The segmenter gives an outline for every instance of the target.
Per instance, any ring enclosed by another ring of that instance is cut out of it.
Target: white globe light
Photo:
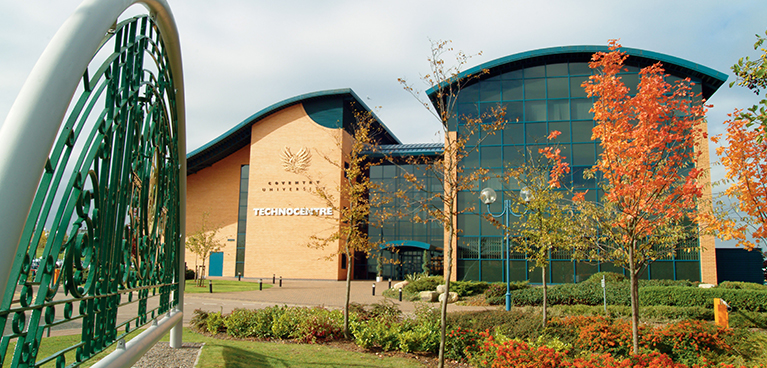
[[[485,188],[481,191],[480,196],[480,198],[483,203],[487,205],[491,204],[495,202],[497,198],[497,195],[495,191],[491,188]]]
[[[525,202],[530,202],[533,198],[533,194],[531,190],[527,187],[523,187],[525,188],[522,188],[519,195],[520,195],[520,199],[521,199]]]

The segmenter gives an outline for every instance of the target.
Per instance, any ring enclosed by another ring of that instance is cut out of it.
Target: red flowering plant
[[[465,361],[468,356],[479,351],[481,344],[486,337],[489,336],[489,331],[485,330],[485,335],[476,331],[459,327],[457,327],[450,330],[447,335],[445,357],[452,360],[459,361]]]
[[[675,361],[687,364],[703,364],[706,356],[710,356],[714,353],[721,353],[733,350],[727,342],[727,338],[733,335],[732,331],[715,326],[709,323],[698,321],[683,321],[653,329],[650,335],[644,339],[647,347],[669,355]]]

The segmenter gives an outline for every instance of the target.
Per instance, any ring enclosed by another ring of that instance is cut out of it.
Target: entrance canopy
[[[389,241],[382,244],[380,246],[381,249],[404,248],[416,248],[424,250],[438,250],[436,247],[427,243],[411,240],[398,240],[394,241]]]

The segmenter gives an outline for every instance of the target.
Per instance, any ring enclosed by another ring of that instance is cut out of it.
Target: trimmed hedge
[[[736,310],[756,312],[767,312],[767,290],[758,290],[717,288],[703,289],[698,288],[676,287],[652,287],[640,288],[640,305],[696,306],[713,307],[713,299],[718,298],[723,299]]]
[[[711,308],[714,298],[720,298],[724,300],[737,310],[756,312],[767,312],[767,290],[724,288],[718,287],[707,289],[698,288],[689,286],[640,286],[639,291],[640,306],[667,306],[698,307]],[[550,305],[603,305],[603,292],[600,284],[585,282],[577,284],[562,284],[549,287],[548,292],[548,301]],[[542,304],[542,287],[531,288],[511,291],[512,304],[518,306],[536,306]],[[607,305],[630,306],[630,291],[628,282],[620,282],[607,285]],[[684,283],[676,281],[677,285]]]
[[[736,289],[757,290],[767,290],[767,285],[748,282],[732,281],[724,281],[717,286],[718,288],[731,289]]]
[[[550,305],[576,305],[580,304],[589,305],[599,305],[603,304],[603,292],[600,283],[585,282],[577,284],[562,284],[548,287],[548,301]],[[522,306],[530,305],[535,306],[542,304],[543,292],[542,288],[537,287],[511,291],[511,300],[513,305]],[[607,303],[610,305],[630,305],[629,282],[621,282],[607,285]]]
[[[510,338],[531,339],[537,338],[543,333],[542,318],[541,311],[534,309],[527,309],[525,310],[513,310],[509,311],[501,310],[474,311],[468,312],[456,312],[447,314],[447,324],[453,328],[470,329],[476,331],[481,331],[498,332]]]

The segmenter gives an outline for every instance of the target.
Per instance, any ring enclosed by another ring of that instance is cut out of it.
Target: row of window
[[[597,272],[612,272],[625,274],[625,270],[610,263],[562,261],[551,261],[547,270],[547,283],[559,284],[564,283],[575,283],[584,281]],[[666,279],[700,281],[700,261],[654,261],[640,274],[639,279]],[[459,260],[457,262],[457,280],[469,280],[491,282],[502,282],[506,280],[503,276],[506,262],[501,260],[484,261],[474,260]],[[510,281],[528,281],[532,283],[542,283],[542,268],[532,268],[533,264],[524,260],[509,261],[510,265],[508,275]]]
[[[590,111],[593,105],[593,100],[586,98],[578,99],[543,100],[529,101],[512,101],[496,103],[468,104],[459,104],[456,113],[459,125],[465,124],[470,119],[481,118],[483,122],[494,122],[493,112],[503,108],[505,113],[504,120],[511,124],[519,122],[546,121],[586,120],[590,120],[594,117]]]
[[[466,126],[459,126],[459,134],[464,137],[469,136],[466,146],[467,150],[471,150],[481,143],[482,146],[499,145],[522,145],[541,144],[550,145],[554,144],[586,142],[592,143],[592,132],[594,125],[593,120],[573,120],[575,121],[543,122],[524,122],[520,123],[512,122],[506,123],[502,131],[493,132],[483,131],[478,127],[475,132],[470,132]],[[556,130],[562,133],[552,141],[547,138],[551,132]]]
[[[517,167],[527,164],[533,163],[545,165],[549,164],[548,160],[540,153],[540,150],[547,147],[552,147],[560,150],[560,155],[564,157],[563,161],[572,166],[593,166],[598,156],[601,152],[601,145],[594,143],[574,143],[572,144],[538,145],[481,146],[477,150],[468,152],[460,164],[461,167],[470,168],[484,168],[488,169],[497,168]]]
[[[478,237],[471,237],[461,236],[458,241],[457,258],[460,259],[514,259],[518,260],[526,258],[524,252],[517,250],[516,245],[512,237],[509,247],[509,254],[506,254],[504,239],[500,235],[496,236],[491,236]],[[693,238],[679,244],[678,249],[670,248],[663,252],[658,252],[657,260],[681,260],[688,261],[699,260],[698,243],[697,239]],[[554,260],[572,260],[574,255],[573,250],[563,249],[554,249],[549,252],[549,259]]]
[[[493,102],[523,100],[569,98],[580,98],[588,96],[582,84],[587,81],[592,72],[586,63],[559,63],[521,69],[505,73],[467,86],[460,91],[458,104],[476,104],[482,102]],[[638,67],[628,66],[626,72],[617,75],[629,90],[629,94],[637,93],[639,81]],[[697,94],[701,92],[701,82],[695,78],[693,88],[693,92]],[[669,75],[666,79],[669,83],[674,83],[682,79]]]

